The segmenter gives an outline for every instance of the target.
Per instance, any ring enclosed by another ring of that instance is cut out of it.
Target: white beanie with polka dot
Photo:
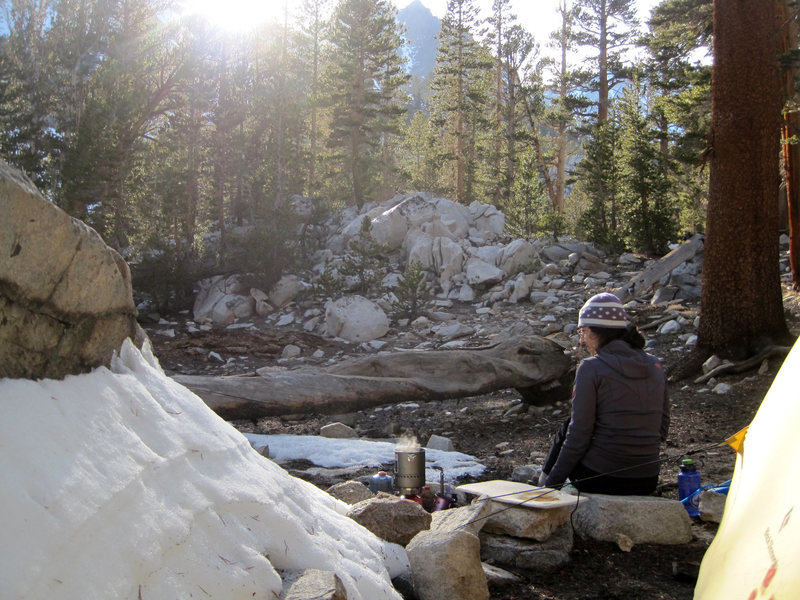
[[[610,293],[600,293],[590,298],[580,310],[578,324],[579,327],[587,326],[591,327],[612,328],[627,328],[628,324],[628,317],[624,307],[618,297]]]

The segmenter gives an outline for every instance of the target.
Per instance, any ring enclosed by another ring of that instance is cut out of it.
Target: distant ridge
[[[429,79],[434,69],[438,43],[437,36],[441,28],[441,20],[435,16],[420,0],[414,0],[410,4],[398,11],[397,19],[406,30],[405,36],[408,41],[407,56],[410,63],[409,72],[414,76],[421,79]]]

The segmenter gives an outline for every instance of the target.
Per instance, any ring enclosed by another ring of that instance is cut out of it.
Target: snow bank
[[[206,407],[196,395],[164,375],[147,346],[142,354],[128,341],[110,367],[60,381],[0,379],[0,398],[4,412],[0,427],[0,527],[5,545],[0,568],[0,597],[21,599],[196,598],[237,599],[278,596],[282,583],[276,569],[313,567],[337,572],[352,599],[401,598],[391,587],[390,577],[408,567],[404,549],[385,543],[344,515],[347,506],[312,485],[295,478],[253,450],[245,438]]]
[[[296,459],[306,459],[318,466],[328,468],[357,466],[378,467],[392,463],[396,460],[394,453],[397,443],[390,442],[356,439],[328,438],[317,436],[299,436],[284,434],[272,435],[250,434],[244,435],[257,447],[265,444],[269,446],[270,457],[278,462]],[[479,477],[485,470],[485,466],[481,465],[474,456],[458,452],[450,452],[425,448],[426,466],[426,480],[430,482],[439,482],[439,472],[431,467],[439,467],[443,469],[447,481],[452,482],[461,477],[466,476]]]

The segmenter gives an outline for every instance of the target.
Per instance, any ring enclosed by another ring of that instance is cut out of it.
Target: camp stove
[[[455,499],[445,494],[444,473],[442,467],[434,466],[432,468],[440,471],[440,493],[434,494],[426,484],[425,459],[425,450],[419,447],[409,448],[395,448],[394,481],[396,492],[404,498],[418,502],[430,512],[456,507]]]
[[[394,484],[397,491],[400,495],[409,496],[417,496],[425,485],[425,450],[419,447],[413,448],[403,448],[395,448]]]

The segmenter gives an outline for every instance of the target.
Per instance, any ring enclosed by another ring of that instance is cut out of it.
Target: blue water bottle
[[[692,459],[683,459],[678,476],[678,495],[690,517],[698,517],[700,514],[698,506],[700,493],[695,493],[701,488],[701,477]]]
[[[369,487],[372,492],[375,493],[382,491],[390,494],[393,493],[393,479],[384,471],[380,471],[371,478]]]

